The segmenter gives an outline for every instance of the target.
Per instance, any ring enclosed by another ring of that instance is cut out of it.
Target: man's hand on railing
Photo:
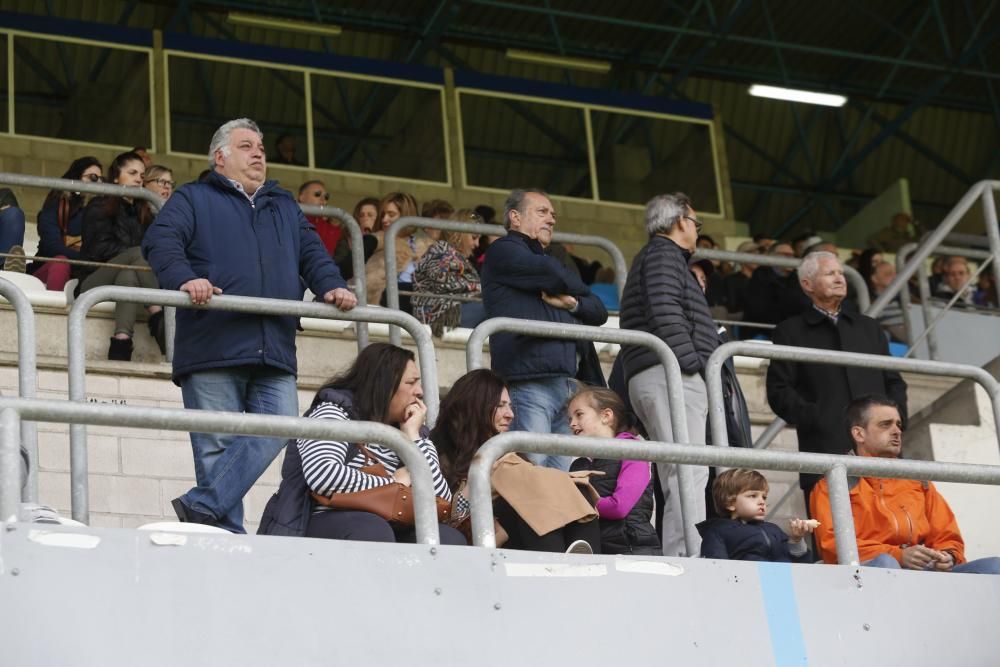
[[[334,305],[342,311],[348,311],[354,308],[357,304],[357,297],[349,290],[345,288],[337,288],[324,294],[324,302]]]
[[[203,305],[209,302],[213,294],[222,294],[222,289],[211,284],[209,280],[205,279],[193,279],[181,285],[180,290],[189,293],[191,299],[194,304]]]

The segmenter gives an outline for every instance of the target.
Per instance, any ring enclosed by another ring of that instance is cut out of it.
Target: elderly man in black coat
[[[683,373],[684,401],[690,443],[704,444],[706,440],[707,392],[703,374],[705,363],[719,344],[719,336],[703,291],[688,266],[701,226],[689,199],[681,193],[656,196],[646,206],[646,228],[650,239],[633,260],[621,301],[620,328],[651,333],[662,339],[673,350]],[[664,372],[654,352],[647,347],[623,346],[621,356],[632,406],[654,440],[674,442]],[[682,532],[685,522],[691,527],[707,518],[703,491],[708,481],[708,467],[692,466],[698,505],[690,516],[681,517],[677,464],[657,464],[664,497],[663,530],[663,555],[697,555],[701,539],[696,537],[694,553],[687,554]]]
[[[796,426],[800,451],[836,454],[847,454],[852,446],[844,420],[846,407],[854,399],[867,394],[886,394],[899,405],[901,416],[906,419],[906,384],[897,372],[872,368],[804,363],[773,360],[770,364],[766,382],[768,401],[774,412],[788,423]],[[863,353],[888,355],[888,338],[874,319],[841,306],[848,292],[842,265],[835,254],[828,252],[815,252],[806,256],[798,270],[800,284],[813,305],[801,313],[784,321],[774,330],[774,344]],[[820,476],[803,474],[800,478],[802,488],[808,493]]]

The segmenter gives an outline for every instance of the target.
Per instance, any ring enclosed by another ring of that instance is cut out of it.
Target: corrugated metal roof
[[[683,71],[687,76],[678,90],[686,98],[712,104],[729,129],[726,141],[737,218],[746,219],[760,229],[777,229],[803,206],[806,195],[832,191],[844,197],[813,206],[799,225],[829,229],[894,180],[906,176],[920,215],[930,221],[958,199],[972,181],[1000,175],[1000,75],[990,67],[1000,61],[996,2],[981,0],[958,3],[861,2],[811,3],[796,1],[654,3],[624,0],[611,4],[589,0],[477,0],[349,1],[318,5],[324,21],[344,26],[343,34],[334,39],[229,25],[223,15],[229,9],[312,21],[315,7],[309,0],[192,2],[190,24],[176,13],[177,3],[144,1],[125,13],[130,4],[120,0],[81,2],[53,0],[55,16],[110,23],[175,30],[254,43],[399,62],[416,53],[416,62],[437,67],[459,66],[481,72],[594,88],[668,94],[664,85]],[[207,86],[229,108],[250,109],[272,126],[296,126],[303,111],[301,102],[285,82],[278,86],[288,94],[260,95],[260,75],[237,71]],[[751,81],[781,82],[787,76],[792,84],[848,94],[852,103],[838,111],[753,99],[745,91]],[[508,46],[613,61],[611,74],[579,72],[509,61],[503,53]],[[496,146],[513,131],[532,136],[515,116],[494,124],[488,104],[464,119],[483,146]],[[386,133],[400,130],[418,102],[403,100],[382,119]],[[922,96],[926,92],[930,105],[918,107],[895,133],[883,129]],[[5,9],[45,15],[45,5],[27,0],[8,0]],[[351,126],[338,100],[326,102],[331,126]],[[861,151],[866,154],[847,179],[833,177]],[[532,148],[559,159],[570,154],[538,140]],[[714,34],[733,12],[734,17],[723,37]],[[960,59],[969,46],[982,46],[981,51]],[[507,165],[492,175],[504,182]],[[800,133],[805,135],[808,151],[800,146]]]

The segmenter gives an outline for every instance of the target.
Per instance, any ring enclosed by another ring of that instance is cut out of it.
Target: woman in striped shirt
[[[417,447],[431,465],[435,494],[450,501],[451,493],[441,472],[437,451],[424,426],[426,413],[419,373],[411,351],[384,343],[376,343],[367,347],[345,373],[328,381],[318,392],[306,416],[317,419],[374,421],[396,426]],[[362,491],[395,482],[410,485],[409,473],[395,452],[378,444],[366,444],[367,450],[376,461],[382,464],[391,478],[369,474],[360,469],[370,463],[359,448],[340,441],[300,439],[296,445],[302,461],[302,472],[309,490],[321,496]],[[413,526],[397,526],[370,512],[337,510],[316,504],[307,526],[306,537],[388,542],[415,542]],[[441,541],[445,544],[465,544],[465,540],[455,529],[441,525]]]

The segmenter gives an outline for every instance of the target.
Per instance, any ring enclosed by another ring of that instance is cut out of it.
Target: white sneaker
[[[593,550],[590,544],[584,540],[577,540],[570,544],[566,551],[569,554],[593,554]]]

